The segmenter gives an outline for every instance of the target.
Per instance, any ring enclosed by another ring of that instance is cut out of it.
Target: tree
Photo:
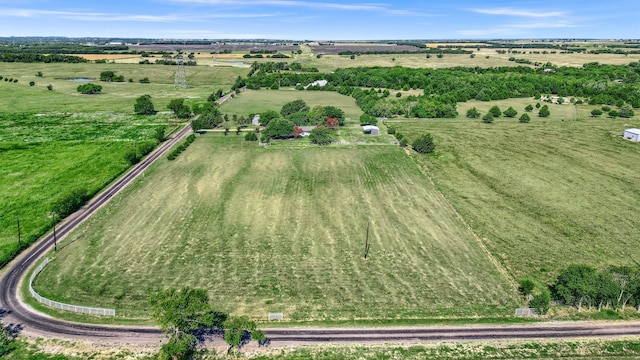
[[[272,110],[268,110],[260,114],[260,122],[262,125],[267,126],[271,120],[275,119],[280,118],[280,114],[277,112]]]
[[[34,81],[30,81],[29,84],[30,86],[34,86],[35,84],[35,82]]]
[[[596,278],[597,272],[595,268],[587,265],[569,265],[566,269],[562,270],[558,276],[554,287],[556,298],[563,300],[567,305],[575,305],[580,312],[584,303],[592,301],[596,292]]]
[[[318,126],[310,132],[310,136],[309,137],[311,142],[315,144],[322,145],[327,145],[331,143],[334,139],[335,135],[334,131],[330,129],[325,126]]]
[[[602,110],[596,108],[591,111],[591,116],[593,117],[597,117],[603,114]]]
[[[625,118],[629,118],[634,116],[634,112],[630,106],[624,106],[623,108],[619,110],[618,115],[619,116]]]
[[[181,98],[179,99],[174,99],[170,101],[167,107],[168,109],[173,111],[175,116],[178,118],[183,119],[189,118],[191,115],[191,110],[188,105],[184,104],[185,99]]]
[[[141,115],[152,115],[156,113],[154,106],[151,100],[151,95],[143,95],[136,99],[134,106],[134,113]]]
[[[489,109],[489,112],[494,118],[499,117],[503,114],[497,105],[495,105]]]
[[[228,317],[225,313],[214,311],[209,303],[209,299],[206,290],[184,287],[180,290],[169,289],[155,293],[149,299],[153,318],[170,337],[169,342],[162,347],[161,352],[167,358],[188,358],[193,351],[196,343],[196,338],[193,333],[199,329],[222,328]]]
[[[541,106],[541,105],[538,101],[538,104],[537,102],[535,106],[538,110]]]
[[[299,112],[309,111],[310,109],[308,105],[306,104],[304,100],[298,99],[285,104],[282,108],[280,112],[280,114],[284,117],[294,113]]]
[[[514,107],[509,107],[508,109],[504,111],[504,115],[507,117],[512,118],[516,116],[518,112],[514,109],[512,108]]]
[[[530,120],[530,116],[526,113],[524,113],[520,116],[519,121],[521,123],[528,123]]]
[[[87,84],[80,85],[77,87],[77,91],[83,94],[99,94],[102,90],[102,86],[91,83],[87,83]]]
[[[229,351],[234,347],[238,348],[242,346],[244,342],[251,338],[263,344],[266,339],[265,333],[262,331],[257,329],[256,323],[245,316],[240,316],[238,317],[230,317],[223,323],[224,333],[224,340],[229,346]]]
[[[164,126],[159,126],[155,128],[154,133],[154,138],[155,138],[157,142],[162,142],[166,140],[165,134],[166,132],[166,127]]]
[[[11,326],[2,326],[0,323],[0,358],[3,357],[11,352],[16,349],[16,345],[15,340],[18,334],[18,329]]]
[[[533,291],[535,287],[535,283],[531,280],[528,278],[524,278],[520,280],[519,285],[519,290],[522,294],[526,296],[527,295],[532,294]]]
[[[47,86],[47,90],[52,91],[53,90],[53,86],[50,84],[48,85]]]
[[[343,110],[338,108],[334,106],[324,106],[323,109],[323,116],[326,118],[334,118],[338,120],[338,124],[343,127],[345,119],[345,114]]]
[[[544,315],[548,311],[551,301],[551,297],[550,293],[548,289],[544,288],[540,293],[534,296],[529,305],[530,307],[535,309],[539,315]]]
[[[35,76],[38,77],[43,77],[43,75],[42,71],[38,71]]]
[[[432,136],[428,133],[423,135],[417,139],[412,143],[412,147],[416,152],[426,154],[435,152],[435,145],[433,141]]]
[[[472,108],[467,110],[466,115],[467,118],[476,118],[480,117],[481,114],[480,113],[477,109],[478,108],[474,107]]]
[[[619,117],[619,114],[617,110],[612,109],[612,110],[609,111],[608,114],[609,117],[615,119],[618,115]]]
[[[288,138],[292,135],[294,128],[294,124],[289,120],[281,118],[271,120],[264,130],[264,134],[271,138],[278,138],[283,139]]]
[[[545,105],[541,107],[538,113],[538,116],[541,117],[549,117],[550,113],[548,106],[549,105]]]
[[[490,112],[488,113],[482,117],[482,121],[485,123],[491,123],[495,120],[494,119],[493,115]]]
[[[533,106],[530,104],[529,104],[525,107],[525,111],[530,112],[533,110]]]
[[[374,116],[364,113],[360,116],[360,124],[373,125],[377,125],[377,118]]]

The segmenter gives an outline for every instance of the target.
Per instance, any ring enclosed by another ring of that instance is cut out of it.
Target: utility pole
[[[364,254],[364,258],[366,261],[369,251],[370,247],[369,238],[369,232],[370,222],[367,223],[366,237]]]

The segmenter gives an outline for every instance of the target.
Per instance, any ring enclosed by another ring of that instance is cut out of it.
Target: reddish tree
[[[298,138],[303,133],[303,129],[297,125],[295,125],[294,128],[293,134],[294,138]]]
[[[338,127],[339,125],[339,123],[337,119],[335,118],[327,118],[326,123],[327,128],[333,129]]]

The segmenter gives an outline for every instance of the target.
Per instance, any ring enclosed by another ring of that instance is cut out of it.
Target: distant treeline
[[[0,46],[0,53],[20,53],[49,54],[104,54],[110,52],[117,52],[130,50],[127,46],[121,45],[93,46],[85,45],[74,43],[61,43],[51,42],[49,43],[40,43],[18,44],[15,45],[6,43]]]
[[[0,62],[10,62],[33,63],[86,63],[90,61],[81,57],[70,55],[64,55],[54,54],[48,55],[28,53],[0,53]]]
[[[250,78],[237,78],[234,89],[245,86],[249,89],[272,88],[286,86],[299,88],[318,80],[327,80],[327,86],[309,86],[306,90],[335,91],[355,98],[358,106],[367,114],[378,117],[401,115],[423,118],[457,116],[456,103],[471,100],[488,101],[527,97],[539,98],[544,94],[554,94],[565,98],[576,97],[587,98],[590,104],[602,104],[640,108],[640,62],[633,62],[628,65],[606,65],[595,63],[584,64],[582,68],[566,67],[556,67],[549,63],[538,69],[524,66],[491,68],[469,67],[458,67],[446,69],[417,69],[397,67],[340,68],[331,73],[311,73],[254,71]],[[390,91],[381,89],[405,90],[416,89],[423,90],[422,96],[390,97]],[[545,69],[555,69],[553,73],[545,72]]]
[[[472,54],[473,52],[469,50],[457,49],[453,49],[433,48],[435,49],[417,50],[384,50],[362,51],[354,51],[350,50],[344,51],[339,52],[338,55],[380,55],[403,54]]]

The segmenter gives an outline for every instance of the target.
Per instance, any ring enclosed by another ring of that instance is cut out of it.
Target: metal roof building
[[[628,139],[636,142],[640,142],[640,129],[634,128],[630,128],[632,129],[627,129],[624,131],[624,135],[623,135],[625,139]]]

